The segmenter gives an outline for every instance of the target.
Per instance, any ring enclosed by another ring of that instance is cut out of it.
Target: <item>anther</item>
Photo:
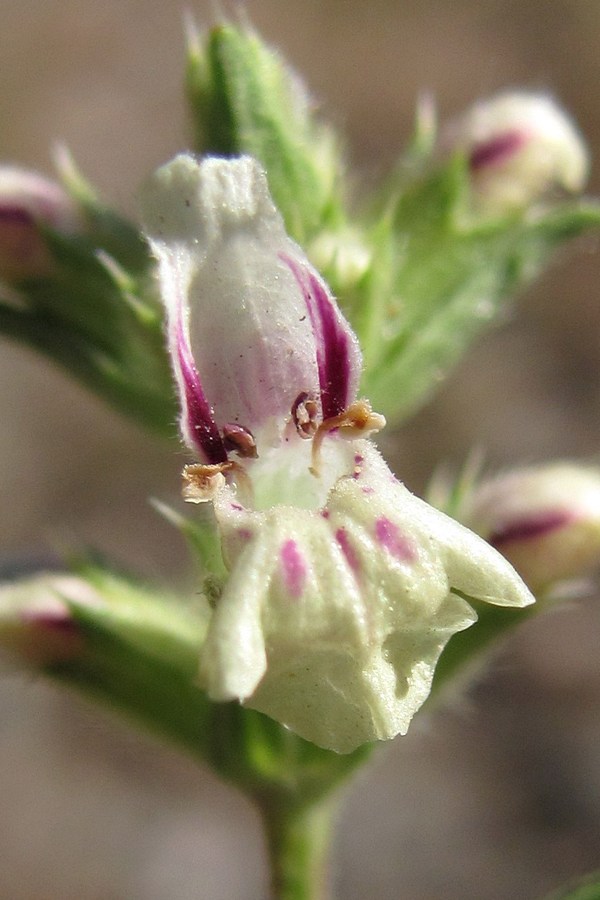
[[[322,443],[326,435],[334,431],[338,432],[340,436],[346,439],[353,439],[357,437],[364,437],[371,433],[381,430],[386,424],[385,417],[373,411],[368,400],[362,399],[352,403],[345,411],[322,422],[317,429],[313,439],[311,473],[319,478],[320,473],[320,453]]]

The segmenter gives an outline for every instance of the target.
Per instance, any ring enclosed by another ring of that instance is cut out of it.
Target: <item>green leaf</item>
[[[567,203],[486,221],[475,221],[469,210],[469,187],[463,159],[457,158],[396,198],[388,207],[379,223],[379,255],[383,258],[375,289],[368,290],[355,320],[365,352],[364,392],[376,408],[392,420],[401,421],[421,406],[473,341],[500,318],[516,294],[537,276],[557,247],[586,230],[600,226],[600,206],[589,202]]]
[[[121,268],[120,263],[96,245],[89,234],[64,234],[44,228],[43,235],[54,263],[45,276],[22,282],[3,303],[0,298],[0,332],[46,355],[122,412],[154,430],[169,436],[175,436],[176,407],[171,373],[164,341],[161,310],[150,275],[136,275]]]

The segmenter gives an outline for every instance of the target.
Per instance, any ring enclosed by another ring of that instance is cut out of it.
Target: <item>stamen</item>
[[[312,438],[318,429],[317,418],[319,414],[319,404],[317,396],[313,393],[305,391],[300,393],[292,405],[291,410],[291,416],[296,428],[297,432],[301,438],[308,439]]]
[[[243,495],[246,502],[250,502],[253,494],[251,482],[243,466],[232,459],[222,463],[212,464],[191,464],[184,467],[182,474],[184,484],[182,492],[184,499],[189,502],[198,503],[213,501],[225,485],[226,481],[225,473],[229,472],[233,475],[236,485]]]
[[[222,433],[225,450],[235,452],[242,458],[250,458],[254,459],[258,457],[256,443],[253,435],[250,430],[238,424],[230,423],[223,426]]]
[[[309,471],[316,477],[320,477],[320,458],[321,446],[325,436],[333,431],[338,431],[340,436],[346,439],[352,439],[366,436],[371,433],[381,430],[386,424],[385,418],[381,414],[374,413],[368,400],[362,399],[352,403],[344,412],[323,421],[317,429],[313,439],[312,452],[312,464]]]

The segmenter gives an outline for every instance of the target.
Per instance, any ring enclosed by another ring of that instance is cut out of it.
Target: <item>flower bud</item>
[[[370,266],[372,254],[358,231],[348,228],[341,231],[322,231],[310,246],[310,256],[318,269],[327,271],[335,279],[335,283],[343,286],[347,289],[355,285],[364,275]]]
[[[448,129],[452,145],[466,154],[471,174],[476,204],[480,210],[493,214],[501,214],[524,207],[540,199],[556,186],[570,192],[579,192],[583,187],[588,176],[589,158],[585,143],[569,117],[550,97],[540,94],[521,92],[507,92],[476,104],[459,120]]]
[[[600,561],[600,471],[568,463],[555,463],[546,466],[523,469],[499,476],[481,484],[470,499],[463,521],[482,536],[508,559],[533,591],[540,591],[562,581],[582,576]]]
[[[0,647],[27,665],[46,666],[78,656],[83,646],[83,637],[70,609],[70,602],[81,605],[100,604],[100,598],[89,584],[76,576],[46,574],[31,577],[15,584],[10,583],[0,586]]]
[[[5,165],[0,167],[0,279],[13,283],[42,276],[50,270],[52,263],[40,226],[66,232],[78,231],[79,217],[75,204],[59,184],[36,173],[18,167]]]

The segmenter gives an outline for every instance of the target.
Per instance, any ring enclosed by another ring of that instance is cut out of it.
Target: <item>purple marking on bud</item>
[[[298,548],[297,542],[290,538],[281,546],[280,556],[286,588],[291,596],[295,599],[299,598],[303,591],[307,575],[307,571],[305,561]]]
[[[321,510],[321,514],[322,518],[326,519],[326,520],[330,518],[330,510],[326,508],[325,508]]]
[[[335,532],[335,537],[352,571],[357,574],[360,568],[360,561],[355,549],[349,541],[348,534],[345,528],[341,527]]]
[[[500,165],[521,149],[527,142],[529,137],[525,131],[509,131],[495,136],[489,140],[476,144],[469,155],[469,166],[471,171],[475,172],[489,166]]]
[[[84,635],[79,624],[74,619],[67,607],[62,608],[58,606],[52,609],[23,611],[21,618],[23,625],[27,626],[27,632],[21,636],[19,648],[27,661],[36,665],[50,665],[76,657],[84,649]]]
[[[17,282],[23,278],[40,277],[48,274],[51,269],[52,261],[33,214],[29,209],[11,204],[3,205],[0,198],[0,274],[4,280]]]
[[[356,387],[354,383],[358,357],[356,348],[353,344],[351,330],[338,313],[334,300],[329,294],[323,282],[308,268],[300,265],[285,254],[280,254],[280,258],[291,270],[303,294],[312,327],[316,348],[316,355],[323,419],[331,418],[343,412],[354,398]]]
[[[378,543],[390,552],[390,554],[400,561],[405,562],[411,562],[415,560],[417,555],[414,547],[410,541],[404,536],[393,522],[386,517],[379,517],[375,523],[375,536]]]
[[[241,528],[237,530],[237,534],[239,538],[245,541],[250,540],[253,536],[253,532],[249,529],[245,528]]]
[[[71,636],[80,636],[82,631],[66,608],[64,612],[58,611],[34,612],[24,612],[22,618],[25,623],[46,632],[58,635]]]
[[[574,515],[563,510],[547,511],[538,515],[516,520],[493,533],[486,539],[494,548],[499,549],[512,541],[531,540],[543,537],[572,523],[577,519]]]
[[[11,224],[24,225],[28,225],[34,222],[34,217],[29,211],[21,207],[7,205],[7,206],[0,205],[0,222]]]

